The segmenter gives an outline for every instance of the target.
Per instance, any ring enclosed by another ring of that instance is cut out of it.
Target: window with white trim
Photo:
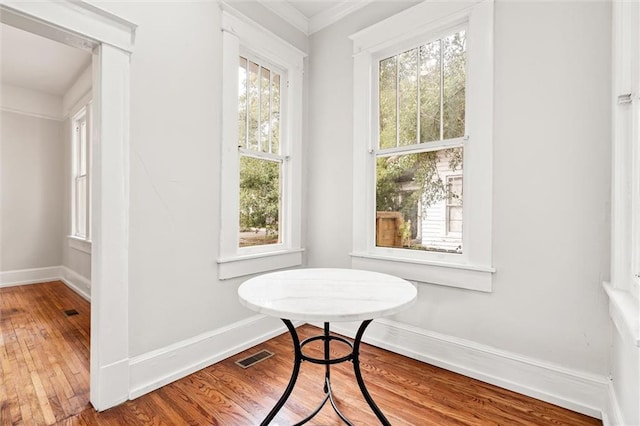
[[[453,2],[444,5],[426,1],[351,36],[354,43],[354,193],[363,195],[354,199],[354,237],[352,259],[353,267],[393,273],[412,280],[491,292],[491,216],[492,192],[491,188],[493,103],[493,0],[485,0],[473,4]]]
[[[90,136],[89,125],[90,121],[89,117],[90,111],[90,106],[84,106],[72,119],[72,180],[71,233],[72,237],[83,240],[90,241],[90,155],[90,145],[89,140]]]
[[[223,93],[220,254],[218,260],[220,280],[298,265],[302,264],[301,232],[301,181],[302,89],[303,53],[231,8],[223,6],[222,20],[223,36]]]
[[[283,166],[286,160],[280,149],[280,100],[282,92],[281,81],[284,73],[247,54],[239,58],[238,134],[238,146],[240,162],[239,171],[239,185],[240,197],[239,220],[240,224],[239,247],[248,247],[281,243],[280,218],[282,195],[281,179]]]

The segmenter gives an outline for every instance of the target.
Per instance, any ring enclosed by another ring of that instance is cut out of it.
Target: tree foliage
[[[412,145],[420,149],[420,144],[460,137],[465,135],[465,80],[466,72],[465,51],[466,40],[464,30],[443,38],[380,61],[379,78],[379,141],[381,149]],[[449,170],[454,171],[462,167],[462,147],[445,150],[378,157],[376,162],[377,188],[376,207],[378,211],[401,211],[404,217],[416,217],[417,207],[421,205],[424,213],[427,208],[447,196],[446,184],[439,174],[438,162],[448,161]]]
[[[280,163],[241,155],[240,164],[240,228],[244,230],[265,228],[268,234],[277,235],[279,222],[280,190]]]

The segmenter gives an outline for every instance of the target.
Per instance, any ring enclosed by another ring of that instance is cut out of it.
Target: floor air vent
[[[74,309],[64,310],[65,315],[68,316],[78,315],[80,313],[76,310]]]
[[[249,356],[239,360],[234,363],[245,369],[254,365],[259,362],[264,360],[274,355],[275,354],[271,352],[266,350],[262,350]]]

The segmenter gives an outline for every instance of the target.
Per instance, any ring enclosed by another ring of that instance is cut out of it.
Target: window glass
[[[448,175],[462,173],[462,148],[454,148],[425,152],[386,156],[378,156],[376,163],[376,246],[454,253],[462,253],[462,179],[447,180]]]
[[[275,71],[255,61],[240,56],[238,118],[239,138],[238,145],[240,149],[239,178],[239,223],[240,227],[239,247],[245,247],[280,243],[280,216],[282,199],[281,181],[283,158],[279,156],[280,142],[280,116],[281,76]]]

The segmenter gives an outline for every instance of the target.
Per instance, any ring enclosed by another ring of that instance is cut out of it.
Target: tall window
[[[462,174],[466,105],[465,95],[466,79],[466,38],[464,29],[452,30],[445,36],[378,61],[378,146],[376,150],[376,208],[378,217],[390,211],[399,213],[395,222],[396,232],[402,236],[396,244],[378,243],[379,246],[454,253],[462,253],[462,190],[457,188],[454,202],[448,178],[452,173]],[[455,231],[449,232],[451,212],[454,216],[453,223]],[[387,231],[376,227],[376,234]],[[462,184],[462,178],[455,183]]]
[[[72,235],[77,238],[85,240],[90,240],[90,186],[89,182],[90,170],[90,156],[89,151],[90,147],[89,138],[89,107],[84,107],[73,117],[72,124],[73,137],[72,138],[72,177],[73,181],[72,186]]]
[[[222,110],[220,255],[217,260],[220,280],[294,266],[302,265],[301,228],[301,174],[303,53],[230,7],[222,12],[223,45],[222,72]]]
[[[454,2],[421,2],[414,6],[352,35],[353,44],[354,120],[353,234],[352,267],[392,273],[411,280],[491,292],[492,274],[491,245],[493,90],[493,0],[482,0],[474,3]]]
[[[240,56],[239,61],[238,139],[240,160],[239,173],[239,196],[240,200],[239,217],[240,230],[238,246],[243,247],[281,243],[280,233],[282,190],[281,184],[282,166],[286,158],[280,154],[280,114],[282,73],[256,59],[250,59]]]

